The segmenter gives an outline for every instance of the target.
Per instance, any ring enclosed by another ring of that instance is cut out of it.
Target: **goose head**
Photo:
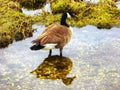
[[[62,14],[61,21],[61,25],[64,25],[68,27],[70,26],[66,23],[66,20],[67,18],[76,17],[75,14],[74,14],[71,12],[65,12]]]
[[[66,12],[67,16],[67,18],[71,18],[72,17],[73,18],[77,16],[73,13],[71,12]]]
[[[76,17],[74,13],[70,12],[64,12],[62,16],[62,18],[66,18],[64,19],[68,18],[72,18],[71,17],[73,18]]]

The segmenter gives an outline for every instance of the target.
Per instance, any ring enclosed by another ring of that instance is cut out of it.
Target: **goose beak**
[[[78,17],[74,14],[72,14],[71,17],[76,18]]]
[[[75,19],[76,21],[78,19],[77,15],[73,14],[71,14],[71,17]]]
[[[77,16],[73,13],[68,11],[67,16],[69,16],[73,18]]]

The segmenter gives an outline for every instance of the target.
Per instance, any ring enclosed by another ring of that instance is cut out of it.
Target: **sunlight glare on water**
[[[120,28],[113,27],[113,28],[109,30],[104,29],[98,30],[95,26],[89,25],[86,26],[81,28],[77,28],[73,27],[73,35],[72,39],[69,44],[64,47],[63,51],[63,55],[66,57],[70,58],[72,63],[73,64],[72,69],[66,76],[71,77],[76,76],[76,77],[71,84],[71,85],[67,86],[63,84],[61,80],[58,79],[54,80],[36,78],[36,75],[31,74],[30,72],[37,68],[44,60],[47,56],[48,55],[48,51],[32,51],[28,48],[32,45],[31,41],[37,37],[45,28],[44,26],[33,25],[33,28],[37,28],[37,31],[35,31],[33,37],[17,42],[15,42],[8,47],[4,49],[0,49],[0,90],[119,90],[120,86],[120,36],[119,31],[120,33]],[[59,50],[53,50],[53,55],[59,55]]]

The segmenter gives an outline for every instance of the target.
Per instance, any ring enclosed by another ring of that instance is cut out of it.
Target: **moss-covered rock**
[[[18,2],[14,2],[10,0],[4,0],[6,1],[0,0],[0,6],[1,4],[0,13],[0,48],[8,46],[13,40],[23,39],[30,36],[33,36],[29,34],[25,34],[27,33],[25,32],[32,33],[32,27],[33,21],[31,17],[29,16],[24,15],[21,10],[21,8]],[[24,37],[24,38],[21,37],[20,39],[20,34],[18,36],[18,32],[22,33],[21,35],[25,36]]]
[[[2,48],[6,47],[11,43],[12,43],[13,40],[12,39],[11,35],[9,35],[5,33],[1,35],[3,37],[0,37],[0,48]]]
[[[68,0],[63,1],[65,0],[55,0],[58,2],[51,2],[51,8],[53,13],[61,13],[65,12],[70,11],[74,13],[80,13],[85,7],[86,9],[86,3],[84,2],[79,2],[81,3],[76,2],[73,0],[70,1]]]
[[[46,3],[47,0],[20,0],[20,5],[25,8],[30,9],[37,9],[43,7]]]
[[[60,20],[60,18],[61,14],[59,14],[65,12],[70,11],[76,14],[77,18],[74,18],[70,20],[67,20],[68,23],[72,26],[74,26],[81,27],[89,24],[97,26],[99,28],[105,28],[109,29],[114,26],[115,26],[119,27],[120,25],[120,9],[117,8],[115,4],[116,3],[112,1],[114,0],[101,0],[97,3],[87,3],[83,2],[79,1],[81,2],[76,2],[73,0],[65,0],[67,1],[59,0],[51,0],[51,8],[53,13],[51,14],[52,13],[47,13],[47,15],[44,11],[40,16],[36,16],[34,20],[36,21],[34,22],[38,21],[46,25],[47,26],[53,23],[61,21]]]
[[[21,11],[21,7],[20,7],[19,3],[11,1],[9,3],[8,1],[7,7],[10,9],[18,11]]]
[[[60,18],[63,12],[70,11],[76,14],[77,18],[74,18],[70,20],[67,20],[68,24],[69,24],[72,26],[74,26],[81,27],[89,24],[97,26],[99,28],[105,28],[109,29],[114,26],[120,27],[120,9],[117,8],[114,1],[112,0],[101,0],[97,3],[87,3],[75,0],[49,0],[51,5],[52,13],[50,13],[43,11],[42,14],[33,16],[34,17],[24,15],[21,10],[22,6],[23,7],[30,9],[35,9],[40,8],[45,5],[45,4],[47,0],[4,0],[0,0],[0,6],[1,4],[0,13],[0,41],[1,47],[7,46],[11,41],[15,40],[19,41],[18,40],[24,39],[27,37],[33,36],[32,35],[32,24],[38,22],[42,25],[46,25],[47,26],[53,23],[58,23],[60,22]],[[10,39],[6,38],[8,37],[9,34]],[[4,43],[5,41],[5,45]]]

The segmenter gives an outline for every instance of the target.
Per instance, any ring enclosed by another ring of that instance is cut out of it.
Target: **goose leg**
[[[62,57],[62,52],[63,48],[60,48],[60,57]]]
[[[52,53],[52,50],[50,48],[48,57],[50,57]]]

